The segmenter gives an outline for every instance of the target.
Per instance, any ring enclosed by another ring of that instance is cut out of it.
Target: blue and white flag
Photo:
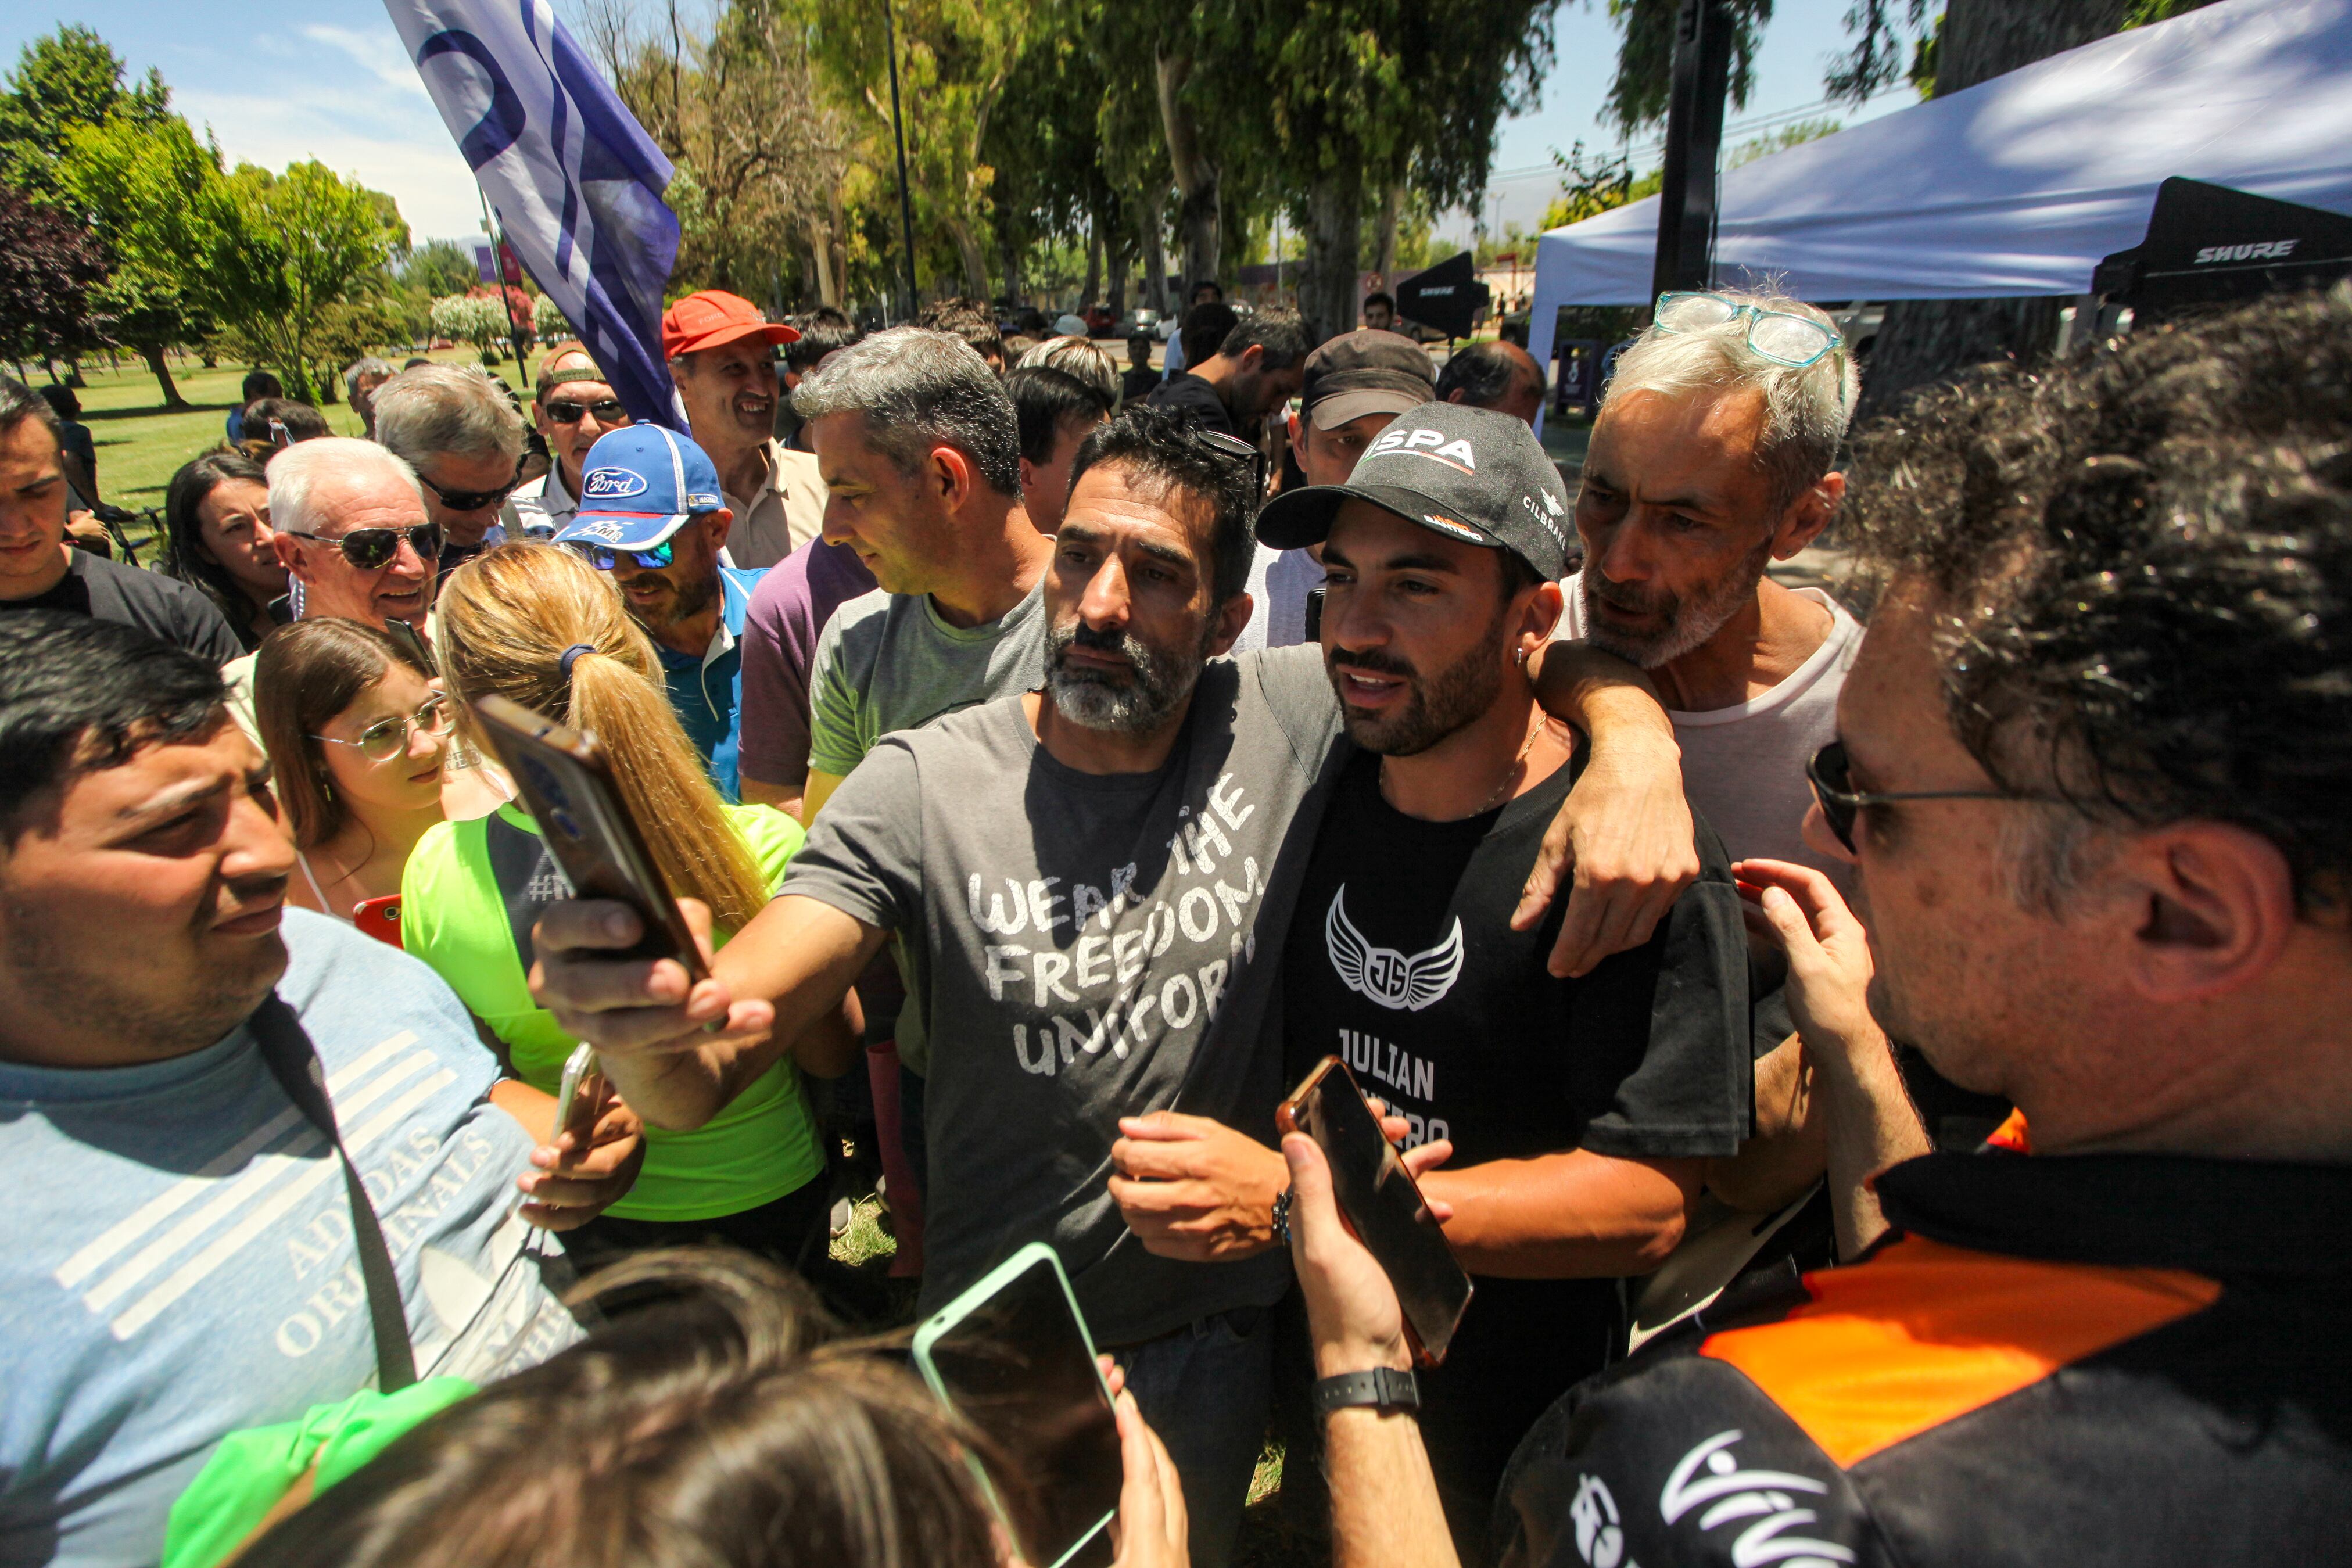
[[[679,224],[662,198],[673,168],[556,18],[546,0],[385,0],[388,13],[450,131],[499,216],[504,238],[531,277],[583,337],[633,419],[686,429],[661,345],[662,298],[678,247]]]

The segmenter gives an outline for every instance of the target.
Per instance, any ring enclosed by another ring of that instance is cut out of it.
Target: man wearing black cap
[[[1368,446],[1396,417],[1433,401],[1436,369],[1424,350],[1392,332],[1363,329],[1330,340],[1307,357],[1304,369],[1300,413],[1291,422],[1290,437],[1294,455],[1311,486],[1343,485]],[[1307,641],[1307,603],[1323,580],[1323,570],[1313,549],[1276,550],[1261,544],[1249,587],[1258,608],[1239,646],[1288,646]]]
[[[1326,668],[1355,748],[1318,832],[1282,951],[1283,1033],[1290,1082],[1334,1054],[1405,1124],[1409,1160],[1477,1290],[1443,1368],[1421,1374],[1421,1427],[1457,1533],[1475,1542],[1512,1447],[1553,1398],[1604,1364],[1621,1330],[1617,1280],[1654,1269],[1677,1244],[1708,1157],[1732,1155],[1749,1123],[1746,952],[1737,890],[1712,831],[1696,830],[1702,873],[1647,942],[1569,979],[1547,972],[1550,923],[1513,930],[1526,866],[1581,767],[1570,734],[1545,718],[1525,669],[1557,623],[1570,522],[1559,479],[1527,425],[1495,412],[1433,403],[1397,420],[1374,441],[1348,484],[1292,491],[1260,515],[1259,538],[1289,549],[1321,542],[1329,579],[1321,636]],[[1204,1205],[1199,1157],[1238,1135],[1191,1116],[1125,1121],[1111,1191],[1149,1250],[1184,1258],[1242,1257],[1271,1240],[1272,1220],[1227,1193]],[[1258,1149],[1270,1191],[1286,1185],[1278,1153]]]

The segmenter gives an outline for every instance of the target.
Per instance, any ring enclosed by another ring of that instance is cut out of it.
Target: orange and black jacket
[[[1528,1433],[1506,1478],[1494,1522],[1504,1562],[1528,1568],[1811,1568],[2011,1565],[2352,1564],[2352,1169],[2145,1156],[2038,1156],[1990,1149],[1925,1156],[1888,1170],[1876,1186],[1894,1232],[1864,1263],[1793,1278],[1767,1302],[1752,1289],[1571,1392]]]

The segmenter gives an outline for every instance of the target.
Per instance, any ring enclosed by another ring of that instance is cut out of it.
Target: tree
[[[252,247],[247,267],[251,285],[221,300],[221,313],[287,377],[289,395],[312,402],[310,379],[329,308],[352,297],[365,282],[383,272],[394,240],[373,193],[342,180],[315,160],[291,164],[279,175],[252,165],[241,165],[228,177],[228,187]]]
[[[486,355],[493,353],[509,331],[509,319],[498,298],[484,288],[466,294],[445,297],[433,300],[430,315],[434,335],[472,345]]]
[[[105,256],[95,242],[62,216],[6,190],[0,190],[0,352],[20,368],[28,361],[43,361],[88,350],[101,340],[91,298],[106,275]]]
[[[403,286],[423,289],[432,298],[462,293],[476,286],[480,275],[477,262],[451,240],[435,240],[408,251],[404,258],[395,258],[394,277]]]
[[[575,335],[568,320],[551,296],[540,295],[533,303],[531,326],[536,337],[543,343],[549,343]]]
[[[185,408],[164,358],[168,345],[208,337],[218,321],[234,319],[236,300],[252,280],[250,235],[222,174],[217,149],[198,142],[182,118],[168,113],[153,120],[126,114],[70,131],[56,171],[57,202],[89,226],[111,256],[112,268],[93,299],[110,335],[140,353],[157,380],[166,407]]]
[[[37,200],[55,200],[60,193],[57,176],[73,131],[98,126],[120,117],[147,127],[160,122],[168,111],[169,91],[155,69],[135,87],[126,88],[124,63],[93,29],[69,24],[25,46],[0,97],[0,181]]]

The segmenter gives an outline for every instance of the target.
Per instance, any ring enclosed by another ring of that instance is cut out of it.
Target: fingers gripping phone
[[[1276,1117],[1282,1133],[1303,1132],[1320,1147],[1330,1168],[1338,1206],[1345,1222],[1387,1273],[1396,1291],[1415,1359],[1423,1365],[1442,1363],[1475,1289],[1412,1177],[1346,1065],[1335,1056],[1324,1058],[1279,1107]]]
[[[1040,1508],[1034,1529],[1023,1531],[991,1486],[991,1498],[1026,1562],[1042,1568],[1058,1568],[1101,1533],[1116,1513],[1124,1478],[1113,1404],[1075,1295],[1051,1246],[1033,1241],[919,1326],[910,1354],[922,1376],[945,1403],[994,1441],[1028,1479]]]
[[[584,1042],[579,1045],[566,1061],[556,1097],[556,1113],[551,1136],[559,1135],[567,1130],[573,1132],[577,1152],[584,1153],[591,1145],[604,1092],[604,1078],[598,1067],[593,1047]]]
[[[635,946],[612,956],[676,959],[695,981],[708,977],[691,932],[622,796],[604,752],[593,735],[574,730],[501,696],[487,694],[471,706],[486,737],[515,781],[520,803],[538,824],[552,857],[578,898],[613,900],[627,904],[639,915],[645,933]]]

